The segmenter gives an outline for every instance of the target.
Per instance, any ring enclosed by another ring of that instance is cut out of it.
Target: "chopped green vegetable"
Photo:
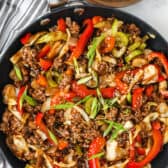
[[[92,79],[92,76],[89,76],[82,78],[76,82],[79,84],[84,84],[88,82],[88,81]]]
[[[74,67],[77,75],[78,74],[80,73],[79,68],[79,66],[76,58],[73,59]]]
[[[58,143],[56,136],[49,130],[48,131],[49,135],[53,142],[56,144]]]
[[[124,45],[122,48],[118,49],[114,48],[112,51],[113,56],[117,58],[119,58],[123,56],[126,51],[126,47]]]
[[[97,87],[99,82],[97,73],[95,71],[91,71],[92,77],[92,79],[87,82],[86,85],[90,88],[96,88]]]
[[[57,87],[58,79],[59,81],[60,76],[57,72],[47,71],[46,75],[47,81],[50,87]]]
[[[126,97],[129,104],[130,103],[132,102],[132,96],[130,92],[129,92]]]
[[[131,109],[126,109],[122,112],[125,114],[130,114],[131,113]]]
[[[18,79],[21,81],[23,78],[22,79],[22,74],[20,69],[15,63],[14,68],[15,72]]]
[[[116,40],[119,41],[120,44],[123,48],[123,46],[127,46],[129,41],[128,36],[128,35],[122,32],[117,32],[116,35]]]
[[[106,130],[105,130],[103,135],[104,137],[108,135],[111,131],[113,127],[113,123],[110,123]]]
[[[96,97],[94,98],[93,98],[91,107],[90,116],[88,116],[92,119],[94,119],[98,113],[99,109],[99,103]]]
[[[32,106],[36,106],[37,105],[37,101],[33,98],[27,95],[26,94],[24,98],[28,104]]]
[[[142,43],[139,48],[140,50],[144,50],[147,46],[147,44],[146,43]]]
[[[36,44],[46,43],[53,42],[60,40],[65,40],[65,42],[67,38],[67,34],[60,31],[55,31],[57,32],[50,32],[40,37],[36,42]]]
[[[130,63],[131,60],[137,56],[142,54],[143,52],[140,50],[135,50],[133,51],[127,56],[125,58],[126,63]]]
[[[111,141],[115,139],[115,137],[116,139],[118,135],[125,130],[122,124],[119,124],[119,123],[108,120],[104,120],[104,123],[105,121],[108,125],[109,123],[109,126],[107,130],[105,130],[104,134],[107,134],[107,136],[110,132],[112,130],[112,136],[111,134],[110,141]],[[111,124],[112,126],[113,130],[112,128],[111,130]]]
[[[77,155],[81,156],[83,153],[81,147],[78,145],[77,144],[75,148]]]
[[[92,97],[89,95],[85,97],[76,103],[75,105],[78,105],[84,103],[90,99]]]
[[[122,22],[116,19],[115,19],[112,25],[112,27],[111,32],[112,36],[116,36],[116,35],[118,31],[118,29],[122,23]]]
[[[105,155],[105,153],[103,152],[99,153],[93,155],[89,158],[87,159],[89,160],[96,159],[94,158],[99,158]]]
[[[87,57],[89,60],[88,65],[90,68],[92,64],[96,53],[96,50],[102,41],[105,39],[106,35],[107,34],[103,33],[98,37],[95,37],[91,43],[91,44],[88,49]]]
[[[138,42],[136,42],[129,46],[128,49],[129,51],[133,51],[140,47],[141,43],[139,40]]]
[[[108,108],[110,108],[114,106],[118,101],[118,97],[116,97],[112,99],[105,99],[105,101],[108,106]]]
[[[28,164],[26,164],[25,168],[34,168],[34,167]]]
[[[56,110],[64,109],[68,109],[73,107],[75,105],[73,103],[67,102],[68,103],[55,105],[51,108],[54,109],[58,109]]]

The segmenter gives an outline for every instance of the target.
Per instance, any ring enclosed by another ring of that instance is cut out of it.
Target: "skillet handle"
[[[80,6],[84,5],[88,4],[87,5],[89,4],[84,0],[79,0],[81,1],[77,0],[48,0],[49,4],[49,7],[51,11],[57,9],[58,7],[67,6],[71,6],[82,5]]]

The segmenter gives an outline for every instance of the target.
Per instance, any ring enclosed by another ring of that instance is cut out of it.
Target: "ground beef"
[[[23,65],[30,69],[30,75],[34,77],[36,77],[39,73],[41,69],[39,63],[38,65],[38,61],[36,59],[38,53],[36,49],[33,49],[29,47],[24,47],[22,50],[22,56],[23,62],[22,60]]]
[[[59,68],[63,65],[63,61],[62,58],[60,58],[56,57],[54,60],[52,67],[53,69],[58,70],[59,70]]]
[[[128,142],[129,142],[129,134],[126,132],[125,132],[121,134],[117,137],[117,140],[119,147],[124,148],[126,147]]]
[[[46,100],[45,89],[46,88],[40,87],[37,89],[30,88],[29,91],[30,96],[31,96],[35,99],[40,102],[44,102]]]
[[[65,74],[67,73],[62,73],[61,78],[61,80],[59,84],[59,88],[62,88],[63,89],[69,85],[70,86],[72,78],[72,76],[70,75]]]
[[[115,121],[118,114],[118,109],[114,107],[110,108],[108,112],[105,114],[105,118],[109,120]]]
[[[91,120],[88,124],[81,116],[80,113],[74,110],[72,111],[72,115],[71,126],[69,127],[70,133],[70,141],[75,144],[76,143],[83,147],[84,148],[88,148],[90,144],[91,141],[95,138],[101,135],[99,130],[96,124],[92,121]]]
[[[139,36],[141,32],[139,28],[134,24],[130,24],[130,26],[129,24],[127,28],[129,29],[127,29],[130,34],[138,36],[138,34]]]

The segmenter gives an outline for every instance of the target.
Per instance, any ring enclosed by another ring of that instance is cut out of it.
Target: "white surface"
[[[128,12],[137,16],[149,24],[155,29],[168,41],[168,0],[143,0],[131,6],[124,8],[120,9],[127,12]]]

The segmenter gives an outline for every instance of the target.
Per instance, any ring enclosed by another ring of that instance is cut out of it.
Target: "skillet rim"
[[[33,20],[26,28],[19,32],[15,38],[14,38],[10,44],[6,49],[6,50],[0,58],[0,66],[1,64],[5,58],[5,56],[8,56],[8,60],[11,55],[11,53],[14,53],[14,51],[10,52],[12,50],[15,45],[15,43],[19,41],[20,37],[21,37],[27,32],[28,32],[27,30],[34,26],[36,24],[37,24],[42,20],[48,18],[52,17],[51,16],[59,14],[60,12],[66,10],[66,11],[71,10],[77,8],[88,8],[104,10],[107,9],[107,10],[111,10],[112,13],[115,13],[115,16],[118,17],[117,15],[119,14],[127,16],[125,20],[128,20],[128,18],[131,18],[133,23],[138,24],[137,23],[138,21],[140,25],[141,24],[142,24],[147,28],[148,28],[153,31],[151,32],[154,33],[158,38],[159,36],[158,43],[160,43],[159,40],[159,39],[163,42],[168,50],[168,41],[155,29],[149,24],[143,20],[136,16],[127,12],[119,10],[120,9],[115,9],[113,8],[96,5],[86,4],[82,4],[84,5],[77,5],[65,7],[65,6],[60,7],[55,9],[50,12],[48,12],[42,16],[39,17]],[[6,155],[6,161],[10,163],[11,163]],[[45,28],[45,26],[41,26],[44,28]],[[3,134],[1,131],[0,134]],[[4,155],[6,154],[3,151]],[[16,159],[18,160],[17,157]],[[166,167],[168,164],[168,162],[167,164]],[[101,13],[100,15],[102,15]],[[136,21],[136,23],[134,22]],[[10,54],[8,54],[9,52]],[[167,53],[168,55],[168,52]],[[164,161],[164,158],[163,159]],[[13,168],[13,165],[12,166]]]

